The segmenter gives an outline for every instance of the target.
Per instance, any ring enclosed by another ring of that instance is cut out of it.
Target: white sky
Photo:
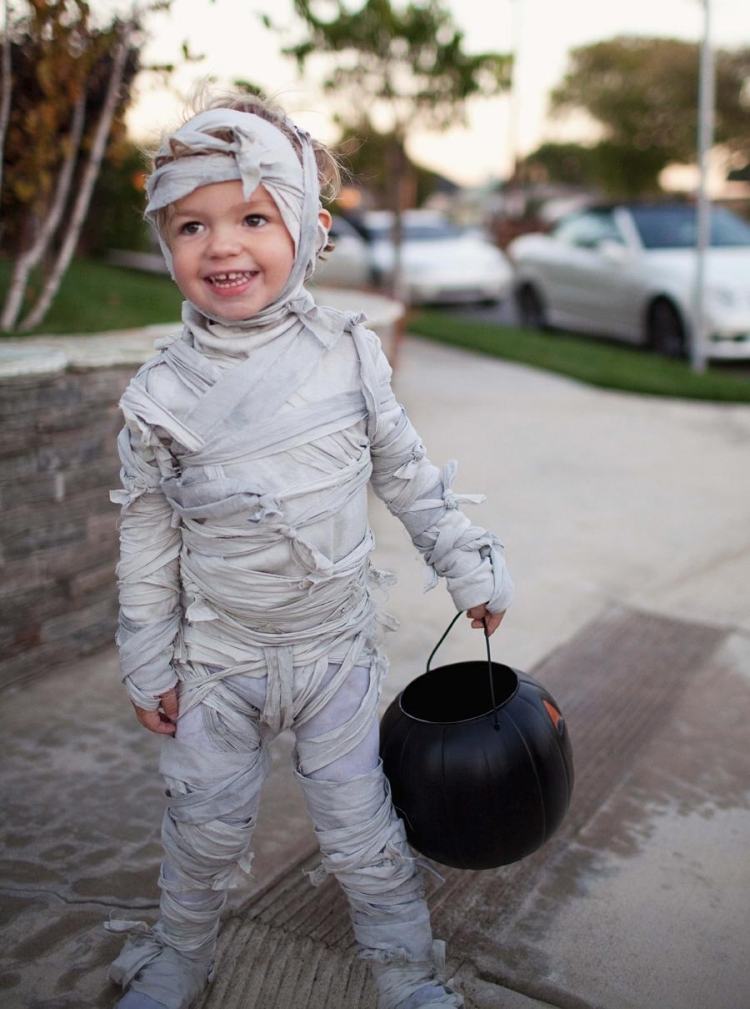
[[[524,154],[546,139],[586,139],[593,136],[590,124],[582,117],[553,122],[547,118],[547,93],[563,78],[569,49],[620,34],[661,35],[697,40],[702,32],[702,0],[627,0],[626,4],[596,0],[447,0],[458,25],[464,30],[467,51],[509,51],[517,44],[515,116],[509,96],[475,101],[469,108],[469,125],[440,134],[414,133],[408,145],[414,158],[462,183],[477,183],[507,170],[514,145]],[[280,54],[283,39],[262,27],[257,13],[273,12],[274,22],[294,26],[291,0],[214,0],[174,0],[171,13],[150,18],[151,39],[144,52],[144,62],[180,62],[180,43],[186,38],[192,50],[206,54],[205,61],[181,68],[173,78],[170,91],[150,78],[143,78],[128,121],[135,137],[144,140],[179,117],[184,97],[196,79],[212,74],[227,82],[243,76],[267,88],[308,130],[328,142],[337,134],[330,121],[330,102],[319,93],[313,74],[300,81],[293,62]],[[712,0],[713,37],[716,45],[731,47],[750,45],[750,0]],[[124,0],[97,0],[98,11],[125,9]]]

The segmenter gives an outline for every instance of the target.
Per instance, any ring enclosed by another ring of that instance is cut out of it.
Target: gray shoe
[[[463,998],[446,986],[437,982],[426,985],[413,992],[403,1003],[399,1003],[398,1009],[460,1009],[464,1004]],[[140,1009],[140,1007],[133,1007],[133,1009]]]
[[[116,1004],[115,1009],[166,1009],[164,1003],[156,1001],[149,996],[141,992],[130,989],[126,993]]]
[[[205,960],[195,960],[164,944],[150,930],[131,934],[121,952],[110,968],[110,978],[127,992],[118,1003],[116,1009],[188,1009],[213,976],[212,963]]]

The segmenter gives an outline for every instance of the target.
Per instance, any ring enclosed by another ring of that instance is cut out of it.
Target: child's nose
[[[209,254],[215,257],[225,256],[241,252],[241,244],[239,236],[234,228],[228,227],[216,227],[210,233],[210,238],[208,246],[208,250]]]

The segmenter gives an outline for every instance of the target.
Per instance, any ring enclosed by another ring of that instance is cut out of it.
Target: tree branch
[[[22,331],[27,331],[40,323],[48,310],[57,292],[60,283],[74,253],[102,162],[112,123],[126,64],[130,39],[135,27],[133,22],[126,22],[120,30],[119,39],[113,55],[109,81],[90,151],[66,233],[52,269],[37,302],[18,328]]]
[[[5,26],[2,43],[2,68],[1,72],[2,90],[2,97],[0,101],[0,192],[2,188],[2,168],[4,161],[5,138],[10,116],[11,94],[12,89],[11,44],[10,32],[11,26],[11,8],[9,0],[4,0]]]
[[[67,142],[68,148],[64,161],[59,173],[52,204],[31,246],[17,258],[13,271],[0,323],[0,329],[12,330],[19,314],[30,274],[43,258],[58,227],[68,198],[74,169],[79,153],[85,118],[86,95],[84,90],[76,102]]]

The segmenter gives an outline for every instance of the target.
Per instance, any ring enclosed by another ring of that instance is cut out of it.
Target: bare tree
[[[74,254],[87,215],[103,161],[120,150],[125,132],[124,114],[130,99],[132,82],[141,69],[140,51],[145,18],[154,12],[168,10],[173,0],[138,0],[127,19],[114,18],[107,26],[93,22],[90,0],[28,0],[22,16],[16,14],[12,33],[4,32],[4,71],[12,63],[12,102],[5,86],[0,107],[6,111],[2,187],[3,245],[14,266],[0,317],[0,329],[27,331],[40,324],[51,305]],[[31,305],[25,304],[34,283],[42,288]],[[169,74],[171,66],[147,68]],[[8,10],[12,0],[2,0]]]
[[[64,162],[59,174],[52,203],[48,214],[39,228],[31,246],[16,259],[5,303],[0,321],[0,329],[9,330],[13,329],[19,314],[29,278],[33,270],[41,261],[48,249],[60,222],[67,202],[74,170],[78,157],[85,118],[86,95],[84,91],[76,103],[69,135],[66,142],[67,148]]]
[[[2,186],[2,171],[5,140],[10,114],[10,108],[12,85],[11,62],[11,43],[10,36],[12,11],[9,0],[4,1],[5,27],[2,40],[2,67],[1,71],[2,93],[0,100],[0,190]]]
[[[27,331],[40,323],[50,306],[75,250],[104,154],[118,100],[134,26],[132,22],[126,22],[120,27],[118,40],[112,60],[106,94],[83,175],[62,244],[36,303],[20,324],[20,331]]]

